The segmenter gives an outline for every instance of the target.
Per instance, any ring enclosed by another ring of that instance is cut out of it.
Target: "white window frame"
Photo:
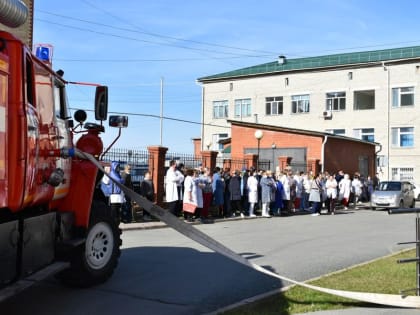
[[[213,101],[213,118],[216,119],[227,118],[228,116],[228,102],[227,100],[224,100],[220,101]]]
[[[405,181],[410,181],[410,182],[414,181],[414,167],[392,167],[391,170],[391,178],[392,180]]]
[[[410,148],[414,147],[415,139],[414,137],[415,135],[414,127],[394,127],[392,128],[391,129],[391,143],[392,147],[397,148]],[[401,137],[405,135],[412,135],[412,145],[401,145]]]
[[[373,142],[375,141],[375,129],[373,128],[360,128],[356,129],[353,129],[353,133],[354,137],[359,139],[361,140]],[[373,138],[374,139],[370,140],[367,138],[371,136],[373,136]]]
[[[345,136],[345,129],[326,129],[325,131],[332,134],[336,135]]]
[[[346,107],[346,93],[344,92],[328,92],[330,93],[326,93],[326,110],[329,111],[345,111]]]
[[[223,144],[219,143],[219,141],[225,139],[229,137],[230,136],[226,133],[223,133],[219,134],[213,134],[212,137],[212,141],[211,145],[210,150],[215,150],[222,151],[223,149]]]
[[[236,99],[235,102],[234,116],[237,117],[250,117],[251,115],[251,99],[249,98],[245,98],[247,99]]]
[[[303,94],[299,95],[292,95],[291,98],[291,113],[294,114],[298,114],[309,113],[310,111],[310,95],[308,94]]]
[[[265,112],[267,116],[283,115],[283,96],[276,96],[274,97],[266,97],[265,100],[266,107],[265,108]],[[267,111],[268,107],[270,108],[269,112]]]
[[[392,88],[392,107],[394,108],[403,107],[414,106],[415,99],[414,101],[415,95],[414,86],[410,86],[406,87],[400,87]],[[412,95],[411,100],[413,101],[409,104],[403,104],[402,100],[405,98],[403,97],[408,95]]]

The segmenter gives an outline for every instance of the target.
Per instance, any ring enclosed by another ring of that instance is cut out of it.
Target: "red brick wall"
[[[369,174],[362,174],[366,176],[369,175],[373,176],[375,173],[375,146],[359,142],[342,139],[328,138],[325,147],[325,160],[324,171],[335,172],[341,169],[346,173],[353,175],[354,173],[359,171],[359,157],[367,157],[369,162],[368,170]]]
[[[363,175],[374,175],[375,171],[375,146],[373,145],[346,139],[333,138],[329,137],[325,145],[324,160],[324,171],[328,171],[333,173],[341,170],[352,175],[359,170],[359,158],[363,156],[367,157],[369,162],[368,170],[369,174]],[[324,140],[324,136],[295,134],[291,132],[284,132],[260,129],[263,131],[263,137],[260,141],[260,149],[270,148],[274,142],[277,148],[292,148],[302,147],[307,148],[307,163],[317,160],[322,161],[322,144]],[[240,159],[244,157],[244,148],[257,148],[258,144],[254,134],[257,129],[241,126],[232,125],[231,134],[231,142],[232,148],[231,155],[233,159]]]
[[[321,159],[321,152],[323,137],[294,134],[267,130],[263,130],[263,137],[260,141],[260,149],[265,148],[271,149],[272,144],[276,143],[276,148],[305,147],[307,148],[307,159]],[[257,140],[254,135],[256,129],[232,125],[231,134],[232,151],[231,154],[233,159],[238,158],[243,158],[244,150],[246,148],[257,148]]]

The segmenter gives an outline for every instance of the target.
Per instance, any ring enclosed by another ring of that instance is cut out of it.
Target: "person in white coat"
[[[362,193],[362,189],[363,185],[359,178],[359,174],[357,173],[356,173],[352,182],[352,190],[354,194],[354,207],[359,201]]]
[[[335,213],[335,206],[337,195],[337,182],[333,175],[329,175],[327,179],[325,184],[327,197],[327,201],[326,203],[328,207],[328,213],[332,214],[333,216]]]
[[[177,209],[182,196],[180,196],[178,191],[178,187],[184,180],[184,175],[180,171],[176,169],[176,161],[170,160],[170,165],[167,171],[165,180],[166,184],[165,188],[166,200],[169,210],[173,215],[179,216]]]
[[[184,206],[187,204],[191,204],[195,206],[195,212],[187,211],[184,207],[184,218],[189,222],[194,222],[194,216],[199,217],[203,204],[202,188],[204,185],[200,183],[199,175],[197,170],[187,169],[186,172],[186,176],[184,180],[184,193],[183,200]]]
[[[249,216],[251,217],[255,217],[254,210],[255,206],[258,202],[258,186],[257,171],[253,171],[251,175],[248,177],[247,182],[248,193],[249,211]]]
[[[340,181],[338,185],[339,189],[339,198],[341,201],[343,205],[346,210],[348,209],[349,200],[351,191],[351,181],[348,174],[345,174],[343,179]]]

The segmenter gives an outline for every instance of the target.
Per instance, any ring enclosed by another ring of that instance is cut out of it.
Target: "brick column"
[[[202,166],[205,167],[206,167],[211,171],[209,172],[213,172],[213,171],[216,166],[216,160],[218,153],[218,151],[201,151],[202,162]]]
[[[316,176],[320,170],[319,160],[317,159],[315,159],[311,158],[313,159],[308,159],[307,164],[308,170],[307,168],[308,174],[311,170],[313,172],[314,176]]]
[[[288,157],[286,156],[279,156],[278,159],[279,170],[281,171],[285,170],[288,165]]]
[[[251,169],[249,168],[254,167],[256,170],[257,160],[258,155],[256,154],[249,153],[244,155],[244,159],[246,163],[247,167],[247,169]]]
[[[164,187],[165,167],[165,159],[168,148],[159,146],[151,146],[147,148],[149,152],[149,170],[151,173],[156,195],[156,200],[155,200],[158,205],[163,206]]]

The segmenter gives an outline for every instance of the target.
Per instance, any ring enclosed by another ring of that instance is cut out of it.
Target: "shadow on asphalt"
[[[106,286],[111,286],[115,289],[124,291],[130,294],[134,292],[147,299],[158,299],[166,303],[175,303],[189,306],[189,314],[202,314],[212,312],[243,300],[252,298],[258,295],[269,292],[282,287],[281,281],[247,267],[214,252],[201,252],[195,249],[179,247],[137,247],[123,250],[122,256],[119,267],[115,275]],[[244,257],[250,259],[262,256],[253,253],[242,253]]]

